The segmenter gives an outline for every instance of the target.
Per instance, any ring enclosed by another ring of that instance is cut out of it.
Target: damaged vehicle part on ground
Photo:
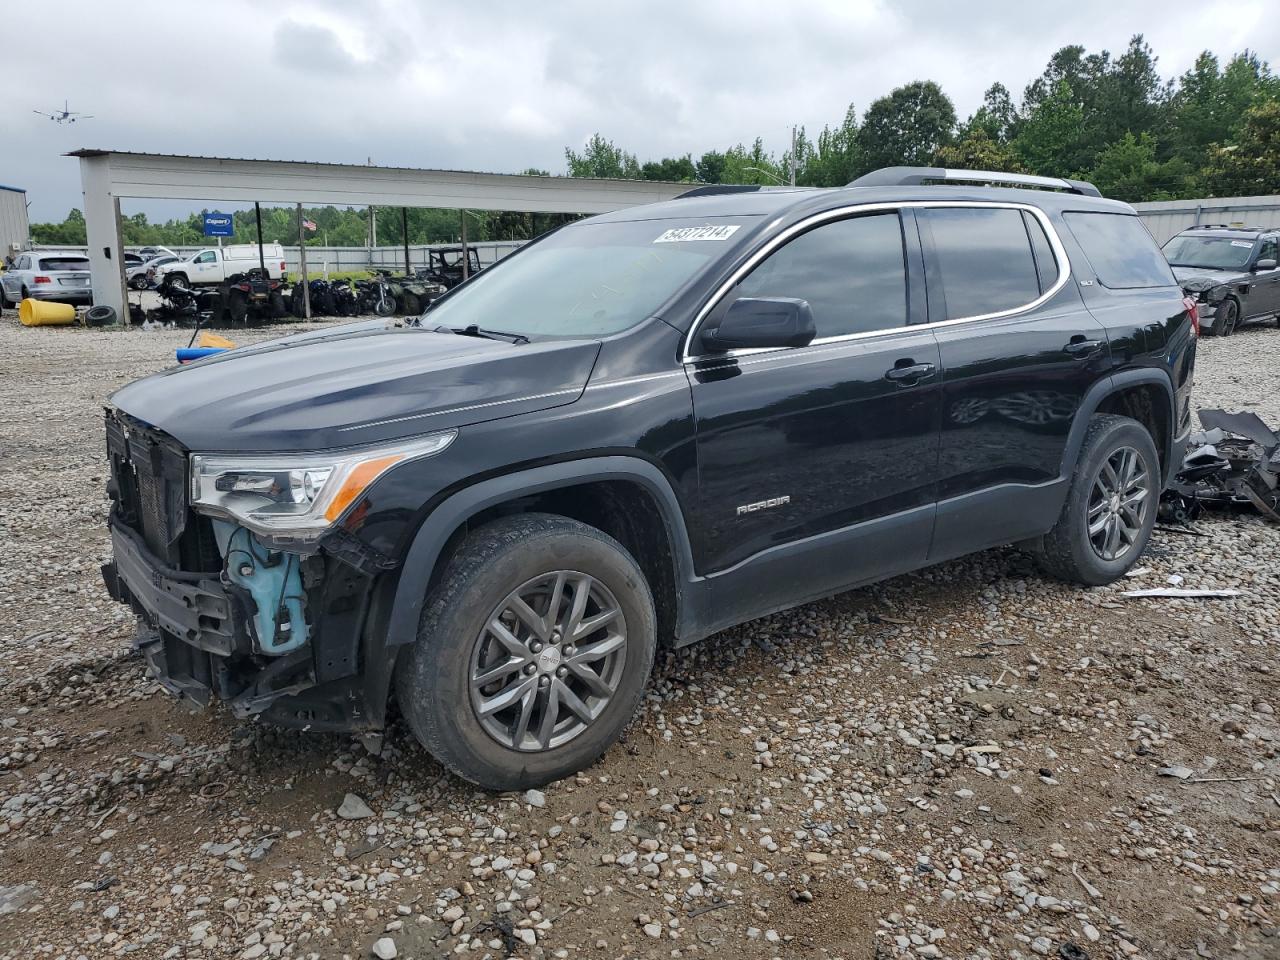
[[[1269,519],[1280,522],[1280,436],[1252,412],[1228,413],[1222,410],[1204,409],[1197,412],[1204,430],[1191,435],[1182,465],[1161,500],[1161,517],[1177,523],[1197,519],[1204,505],[1225,506],[1250,505]]]
[[[413,733],[449,770],[493,790],[532,787],[586,768],[617,740],[640,703],[658,644],[682,646],[739,623],[991,546],[1019,544],[1053,577],[1094,586],[1122,577],[1147,547],[1160,495],[1186,447],[1196,335],[1191,305],[1134,211],[1081,183],[984,172],[891,168],[840,189],[691,190],[688,197],[575,222],[524,246],[434,301],[416,324],[368,320],[233,350],[129,384],[113,395],[108,413],[114,561],[103,571],[111,592],[139,612],[139,643],[162,684],[194,700],[226,699],[237,712],[310,729],[381,731],[391,690]]]

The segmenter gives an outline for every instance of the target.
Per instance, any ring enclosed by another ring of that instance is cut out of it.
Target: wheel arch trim
[[[415,641],[430,579],[450,537],[459,525],[486,509],[523,496],[599,481],[627,481],[636,483],[654,498],[665,526],[675,572],[675,598],[677,633],[690,615],[683,587],[695,579],[692,551],[681,505],[669,479],[655,464],[633,456],[605,456],[563,462],[524,470],[484,480],[459,490],[437,505],[422,523],[409,546],[402,563],[387,628],[387,647],[396,648]]]
[[[1157,385],[1166,399],[1169,428],[1163,452],[1164,473],[1161,489],[1166,486],[1181,462],[1175,453],[1180,438],[1176,436],[1177,422],[1174,388],[1168,374],[1161,370],[1148,368],[1118,371],[1097,382],[1087,391],[1082,399],[1065,446],[1059,476],[1069,478],[1072,474],[1087,431],[1090,419],[1107,398],[1134,387]]]

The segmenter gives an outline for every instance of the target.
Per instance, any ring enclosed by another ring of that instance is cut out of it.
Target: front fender
[[[678,498],[665,474],[651,462],[632,456],[604,456],[552,464],[487,479],[456,492],[436,506],[420,526],[407,551],[399,575],[387,629],[387,647],[395,647],[413,642],[417,638],[418,626],[432,574],[450,537],[461,524],[485,509],[519,497],[595,481],[622,480],[638,483],[655,498],[671,545],[677,585],[675,601],[677,633],[683,636],[699,618],[683,587],[696,581],[688,533]]]

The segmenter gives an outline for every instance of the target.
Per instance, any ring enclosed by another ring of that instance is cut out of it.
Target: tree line
[[[767,150],[763,138],[724,149],[644,161],[598,132],[579,150],[565,148],[566,176],[766,185],[791,181],[804,186],[841,186],[869,171],[893,165],[936,166],[1016,172],[1091,180],[1105,195],[1130,202],[1280,193],[1280,80],[1257,54],[1246,49],[1223,62],[1206,50],[1181,77],[1161,78],[1156,55],[1140,34],[1118,56],[1072,44],[1057,51],[1017,101],[1003,83],[992,83],[975,113],[961,122],[950,99],[935,81],[917,80],[873,101],[860,116],[852,103],[839,124],[826,126],[814,136],[798,127],[794,146],[779,154]],[[465,216],[470,241],[528,239],[572,218],[565,215],[410,209],[407,214],[409,243],[456,242]],[[378,244],[401,244],[405,234],[399,208],[328,208],[305,209],[303,216],[317,224],[308,245],[363,246],[371,241],[370,217],[374,218]],[[156,224],[138,213],[121,220],[125,244],[203,244],[200,214]],[[61,224],[32,223],[32,240],[44,244],[85,244],[83,213],[73,209]],[[296,245],[299,221],[295,208],[263,208],[263,240]],[[257,239],[253,211],[234,212],[235,243]],[[550,176],[550,172],[529,168],[524,174]]]

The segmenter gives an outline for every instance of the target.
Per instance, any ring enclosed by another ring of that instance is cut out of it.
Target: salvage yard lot
[[[660,656],[641,716],[598,766],[538,793],[490,796],[446,774],[397,723],[380,758],[348,738],[277,731],[214,712],[192,715],[149,683],[129,649],[131,617],[105,597],[97,568],[107,557],[101,403],[115,387],[166,365],[190,333],[20,328],[9,313],[0,322],[0,957],[366,957],[379,937],[393,938],[400,957],[720,957],[1248,957],[1280,957],[1280,728],[1273,707],[1280,660],[1280,529],[1252,513],[1206,515],[1192,531],[1158,530],[1137,578],[1091,591],[1043,580],[1016,550],[995,550],[738,627],[690,649]],[[1280,333],[1270,326],[1200,343],[1196,406],[1247,409],[1280,424]],[[1124,600],[1123,589],[1161,586],[1175,573],[1190,587],[1237,587],[1240,598],[1216,601]],[[335,814],[349,792],[364,800],[372,815],[348,821]],[[1158,773],[1179,766],[1195,771],[1185,781]]]

